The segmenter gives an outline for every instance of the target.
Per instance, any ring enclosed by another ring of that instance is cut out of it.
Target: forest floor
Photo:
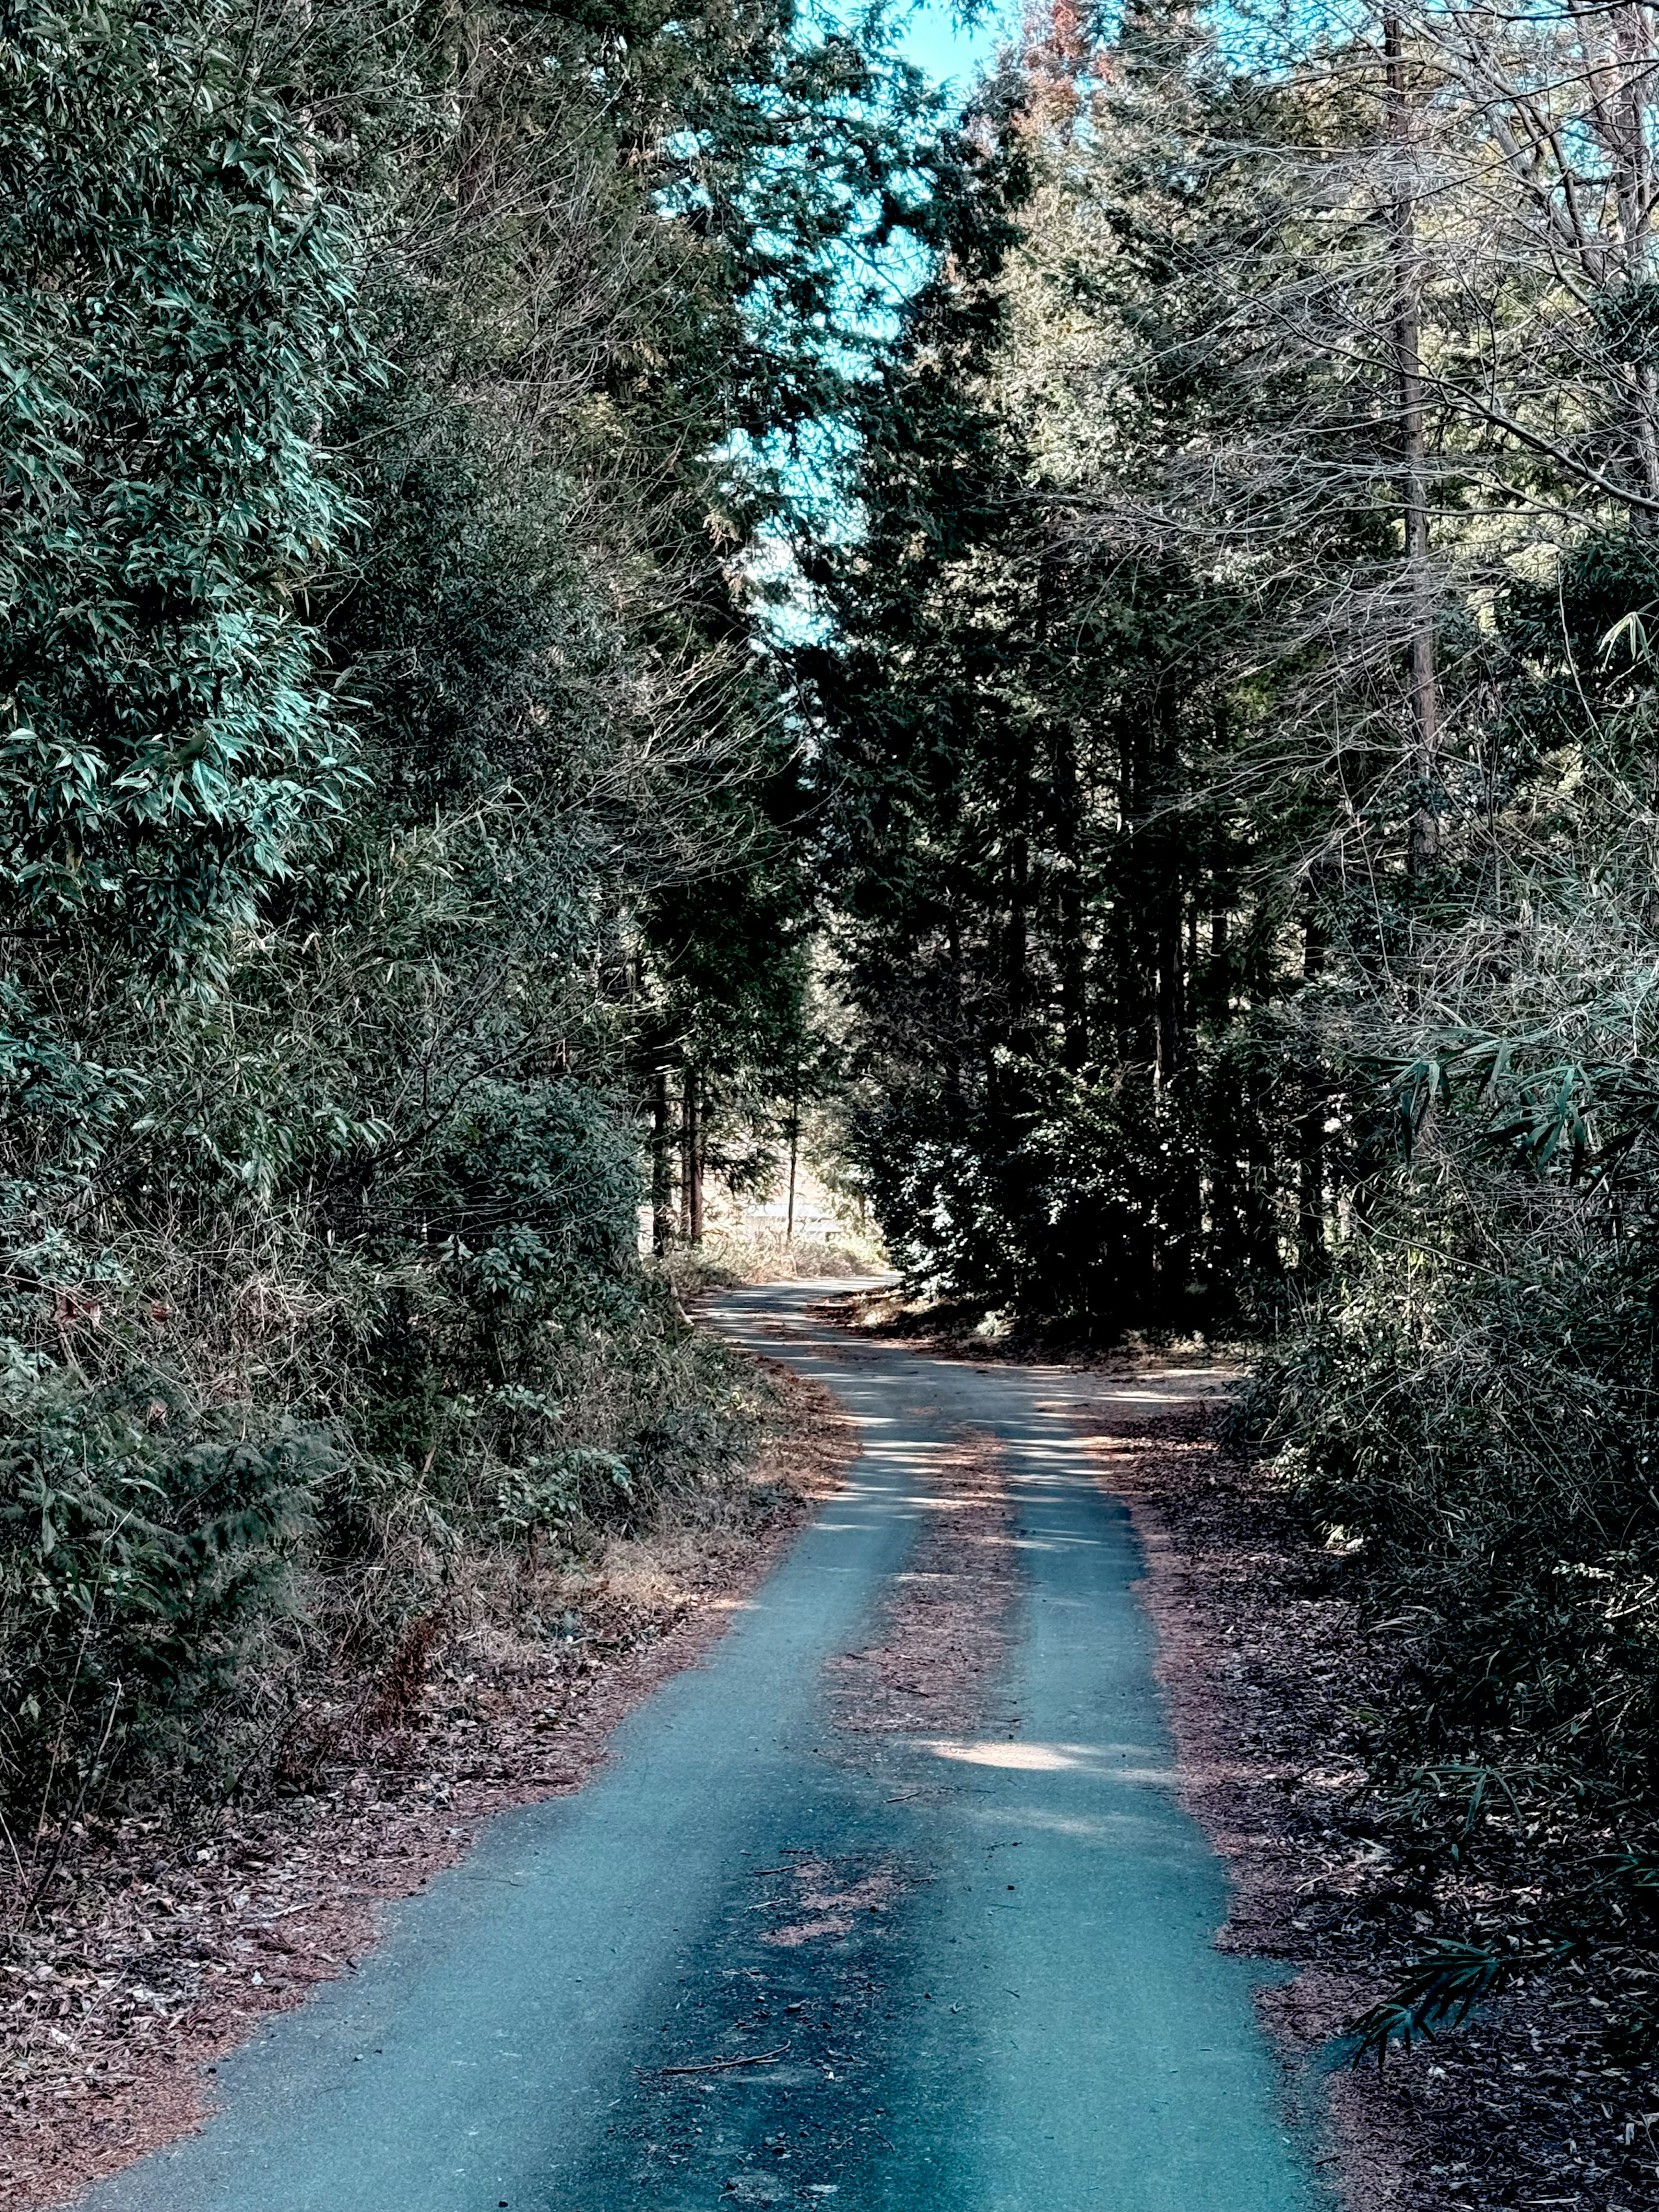
[[[1144,1596],[1158,1635],[1158,1672],[1177,1746],[1183,1795],[1231,1869],[1235,1887],[1223,1946],[1291,1970],[1262,2000],[1268,2022],[1292,2065],[1329,2064],[1330,2148],[1351,2212],[1453,2212],[1454,2208],[1557,2206],[1565,2212],[1638,2212],[1659,2202],[1659,2068],[1609,2053],[1606,2029],[1613,1993],[1584,1973],[1528,1983],[1382,2068],[1346,2062],[1344,2030],[1390,1990],[1431,1935],[1468,1936],[1510,1917],[1539,1869],[1496,1850],[1425,1893],[1409,1862],[1409,1843],[1370,1791],[1366,1751],[1402,1656],[1386,1629],[1370,1629],[1355,1600],[1356,1565],[1316,1541],[1261,1467],[1240,1462],[1219,1442],[1215,1407],[1126,1412],[1122,1382],[1171,1364],[1125,1352],[1085,1356],[977,1332],[972,1313],[932,1314],[879,1293],[826,1306],[868,1335],[938,1356],[1038,1368],[1054,1377],[1112,1492],[1129,1504],[1147,1561]],[[1191,1353],[1216,1378],[1230,1373],[1227,1358]]]
[[[831,1493],[854,1449],[848,1425],[822,1389],[774,1366],[780,1402],[769,1437],[736,1496],[635,1540],[611,1541],[592,1564],[544,1570],[517,1613],[562,1624],[557,1640],[489,1620],[434,1644],[398,1711],[376,1728],[324,1746],[308,1786],[253,1808],[194,1807],[177,1814],[88,1824],[42,1898],[0,1890],[0,2200],[22,2212],[65,2204],[89,2183],[201,2124],[218,2060],[327,1982],[351,1974],[377,1939],[385,1910],[465,1856],[486,1822],[507,1808],[578,1791],[599,1766],[617,1722],[707,1650],[817,1504]]]

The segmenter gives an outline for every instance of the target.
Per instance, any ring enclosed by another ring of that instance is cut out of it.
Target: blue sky
[[[899,44],[905,54],[942,83],[951,83],[958,93],[965,90],[980,64],[994,55],[1007,10],[993,1],[973,25],[965,24],[947,0],[924,0],[909,15]]]

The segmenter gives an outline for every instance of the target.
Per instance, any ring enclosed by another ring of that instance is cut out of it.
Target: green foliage
[[[292,1598],[291,1569],[318,1488],[337,1464],[326,1437],[283,1420],[254,1436],[233,1418],[193,1415],[164,1379],[138,1372],[88,1390],[82,1378],[8,1342],[0,1395],[0,1775],[13,1804],[42,1804],[56,1791],[82,1807],[126,1757],[188,1758],[199,1716],[237,1674],[257,1626]]]
[[[1041,10],[979,99],[936,197],[944,258],[904,307],[894,349],[861,394],[859,520],[810,562],[823,625],[798,652],[849,1024],[851,1146],[893,1252],[940,1296],[1083,1334],[1258,1326],[1272,1336],[1243,1419],[1366,1608],[1405,1647],[1373,1773],[1429,1895],[1501,1837],[1516,1886],[1555,1887],[1612,1825],[1639,1856],[1659,1810],[1659,1479],[1655,1473],[1656,1084],[1654,522],[1659,475],[1648,246],[1622,213],[1642,169],[1565,54],[1585,19],[1544,12],[1517,43],[1471,9],[1395,11],[1402,58],[1385,87],[1366,41],[1285,18],[1284,53],[1257,60],[1237,25],[1133,4],[1111,17]],[[1455,2018],[1514,1969],[1629,1944],[1652,1972],[1650,1923],[1614,1885],[1590,1883],[1567,1921],[1517,1905],[1516,1928],[1436,1950],[1363,2032],[1370,2049]],[[1648,134],[1654,93],[1608,22],[1595,64]],[[1556,209],[1602,210],[1567,251]]]
[[[1369,2010],[1356,2026],[1356,2062],[1375,2054],[1380,2067],[1394,2045],[1408,2053],[1415,2037],[1432,2036],[1437,2026],[1461,2024],[1479,2002],[1500,1995],[1520,1976],[1559,1966],[1574,1954],[1571,1943],[1550,1944],[1540,1949],[1522,1950],[1517,1943],[1506,1949],[1443,1939],[1434,1943],[1422,1960],[1415,1965],[1395,1996]]]
[[[936,219],[948,256],[908,304],[894,357],[863,396],[862,531],[814,568],[832,633],[797,656],[803,693],[823,734],[826,866],[842,909],[836,946],[852,1006],[858,1164],[893,1252],[943,1293],[1108,1338],[1127,1328],[1206,1328],[1272,1306],[1297,1231],[1296,1176],[1315,1084],[1281,1073],[1239,1018],[1283,988],[1272,950],[1285,918],[1283,885],[1261,880],[1281,832],[1280,806],[1250,811],[1224,794],[1263,709],[1235,678],[1249,605],[1236,583],[1175,549],[1136,544],[1067,515],[1077,453],[1055,450],[1056,362],[1042,352],[1050,317],[1071,346],[1090,317],[1136,360],[1110,398],[1112,466],[1126,473],[1237,416],[1246,401],[1236,380],[1176,374],[1208,294],[1169,305],[1169,277],[1200,230],[1230,221],[1224,172],[1214,208],[1197,207],[1174,155],[1136,124],[1086,149],[1045,139],[1048,112],[1075,113],[1077,84],[1048,82],[1040,61],[989,82],[940,181]]]
[[[616,1454],[580,1446],[556,1455],[533,1455],[514,1468],[497,1489],[501,1525],[514,1534],[528,1536],[543,1530],[560,1530],[583,1518],[595,1518],[591,1505],[584,1511],[584,1493],[617,1492],[624,1499],[633,1497],[633,1480],[626,1461]]]
[[[1659,1755],[1659,1394],[1653,1287],[1659,1193],[1652,1020],[1650,822],[1626,780],[1617,706],[1604,709],[1605,750],[1578,751],[1573,788],[1504,826],[1504,866],[1462,888],[1462,910],[1418,933],[1385,994],[1308,1009],[1350,1066],[1349,1113],[1371,1132],[1352,1152],[1355,1230],[1340,1243],[1330,1277],[1262,1361],[1239,1418],[1311,1522],[1345,1555],[1367,1609],[1405,1638],[1411,1664],[1375,1752],[1375,1778],[1431,1875],[1480,1857],[1493,1820],[1510,1836],[1564,1823],[1625,1832],[1637,1850],[1651,1820]],[[1597,1879],[1578,1899],[1551,1898],[1477,1958],[1436,1953],[1360,2028],[1372,2051],[1461,2013],[1514,1972],[1648,1940],[1616,1883]],[[1563,711],[1538,681],[1542,716]]]
[[[1017,1072],[1022,1103],[1015,1112],[994,1102],[972,1113],[939,1097],[868,1100],[860,1111],[859,1143],[868,1186],[896,1259],[942,1290],[1096,1342],[1134,1328],[1189,1333],[1237,1323],[1243,1313],[1270,1307],[1280,1273],[1272,1152],[1266,1120],[1256,1120],[1254,1173],[1250,1146],[1255,1070],[1241,1054],[1193,1067],[1179,1091],[1161,1093],[1146,1069],[1086,1070],[1075,1076],[1029,1064]]]
[[[689,1334],[666,1284],[640,1262],[641,1070],[694,1059],[719,1073],[708,1095],[764,1118],[799,1081],[808,891],[797,850],[801,798],[778,682],[756,647],[748,569],[787,488],[776,466],[802,424],[835,410],[868,352],[879,275],[858,258],[928,219],[914,174],[931,100],[882,44],[811,27],[782,0],[693,11],[477,5],[415,16],[372,0],[87,6],[14,8],[0,28],[0,449],[9,493],[0,520],[0,1797],[13,1834],[48,1833],[114,1789],[234,1786],[278,1716],[320,1670],[374,1664],[473,1549],[592,1543],[723,1477],[753,1436],[753,1404],[730,1359]]]
[[[315,423],[368,366],[352,324],[357,247],[341,207],[317,198],[305,130],[236,56],[239,7],[228,0],[155,20],[126,6],[17,9],[0,44],[0,340],[8,365],[0,420],[9,494],[0,555],[5,728],[0,758],[0,874],[13,930],[79,916],[148,966],[203,957],[203,933],[251,916],[263,889],[293,868],[297,842],[353,787],[307,628],[296,612],[309,578],[339,553],[351,510],[314,449]]]
[[[1579,1251],[1571,1269],[1543,1260],[1493,1273],[1443,1247],[1418,1249],[1402,1278],[1355,1261],[1340,1266],[1322,1309],[1257,1379],[1257,1414],[1267,1436],[1285,1438],[1279,1472],[1312,1515],[1361,1553],[1374,1602],[1413,1623],[1421,1698],[1405,1740],[1413,1747],[1497,1759],[1523,1743],[1560,1769],[1580,1769],[1619,1795],[1641,1795],[1659,1757],[1659,1673],[1654,1663],[1659,1564],[1653,1511],[1653,1318],[1644,1285],[1612,1255]]]
[[[1560,1901],[1547,1924],[1476,1942],[1438,1939],[1409,1970],[1397,1990],[1355,2023],[1354,2063],[1375,2055],[1380,2068],[1394,2047],[1407,2051],[1417,2036],[1432,2036],[1438,2026],[1461,2024],[1478,2005],[1520,1982],[1579,1964],[1607,1942],[1610,1929],[1628,1945],[1633,1957],[1651,1945],[1659,1929],[1659,1863],[1650,1851],[1622,1851],[1595,1867],[1591,1879],[1575,1894]],[[1650,1993],[1644,1990],[1613,2028],[1609,2042],[1614,2056],[1638,2060],[1659,2029],[1659,2013]],[[1638,1967],[1639,1982],[1650,1978]]]

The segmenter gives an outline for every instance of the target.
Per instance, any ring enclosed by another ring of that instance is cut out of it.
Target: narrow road
[[[702,1665],[673,1680],[617,1732],[610,1764],[586,1791],[496,1820],[469,1859],[396,1911],[387,1939],[355,1975],[284,2017],[219,2069],[222,2111],[201,2136],[152,2157],[81,2200],[89,2212],[660,2212],[743,2204],[823,2205],[831,2212],[1312,2212],[1325,2201],[1278,2107],[1274,2064],[1253,2015],[1250,1967],[1212,1947],[1226,1905],[1219,1865],[1175,1800],[1128,1519],[1091,1476],[1048,1376],[932,1360],[826,1330],[807,1310],[823,1286],[793,1285],[730,1293],[716,1322],[832,1389],[859,1420],[865,1448],[848,1493],[825,1509]],[[1000,1722],[982,1741],[854,1742],[837,1724],[826,1686],[897,1589],[937,1497],[929,1478],[964,1433],[998,1439],[1009,1474],[1019,1591]]]

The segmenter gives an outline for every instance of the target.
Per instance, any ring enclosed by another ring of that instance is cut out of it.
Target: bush
[[[878,1211],[900,1265],[945,1295],[1105,1341],[1129,1328],[1184,1332],[1228,1324],[1272,1303],[1281,1279],[1279,1176],[1261,1093],[1264,1082],[1241,1041],[1206,1049],[1176,1084],[1160,1090],[1146,1068],[1068,1074],[1031,1066],[1012,1071],[1025,1096],[947,1114],[942,1101],[914,1096],[870,1116],[864,1145]]]
[[[189,1757],[204,1742],[204,1715],[243,1663],[254,1630],[293,1599],[293,1566],[318,1489],[337,1463],[324,1435],[280,1419],[250,1434],[232,1417],[193,1415],[156,1376],[95,1387],[6,1340],[0,1373],[0,1788],[15,1811],[84,1806],[122,1766]]]
[[[1655,1491],[1659,1425],[1651,1300],[1621,1254],[1611,1250],[1508,1274],[1480,1272],[1452,1250],[1421,1249],[1408,1267],[1374,1245],[1353,1253],[1295,1334],[1261,1364],[1243,1413],[1257,1436],[1276,1449],[1275,1470],[1335,1548],[1357,1553],[1370,1607],[1411,1632],[1413,1698],[1395,1721],[1395,1762],[1454,1759],[1489,1765],[1550,1769],[1571,1788],[1615,1805],[1650,1799],[1659,1779],[1659,1518]]]

